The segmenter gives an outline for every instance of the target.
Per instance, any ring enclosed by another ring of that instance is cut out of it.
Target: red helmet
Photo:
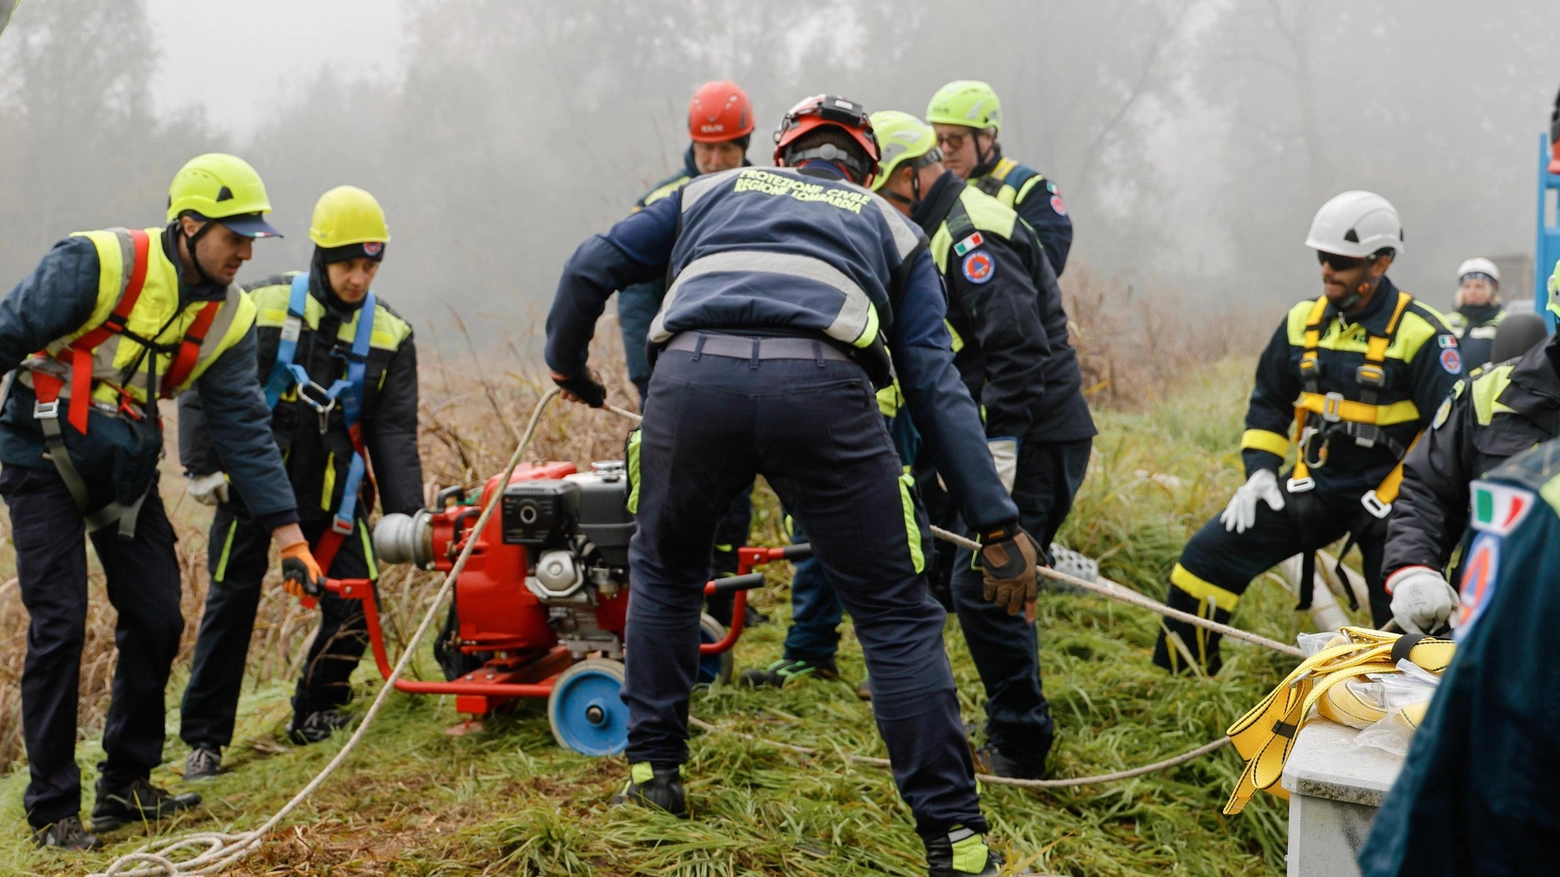
[[[751,134],[754,129],[753,114],[748,96],[738,85],[729,81],[712,81],[699,88],[690,101],[688,116],[689,133],[692,140],[707,143],[726,142]]]
[[[824,151],[835,152],[831,143],[794,158],[799,161],[814,158],[840,162],[856,171],[862,185],[870,185],[880,158],[880,148],[867,113],[862,106],[844,98],[830,95],[817,95],[802,100],[787,112],[775,134],[776,149],[773,157],[777,165],[784,165],[787,147],[804,134],[825,125],[833,125],[849,133],[869,156],[868,167],[861,168],[855,167],[856,162],[848,156],[824,155]]]

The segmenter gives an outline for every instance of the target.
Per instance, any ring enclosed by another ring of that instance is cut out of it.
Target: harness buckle
[[[1376,426],[1371,424],[1349,423],[1346,433],[1352,437],[1356,445],[1363,448],[1373,448],[1381,439],[1381,430]]]
[[[40,400],[35,402],[33,413],[34,419],[56,419],[58,415],[59,400],[57,399],[53,401],[45,402]]]
[[[352,519],[343,519],[339,517],[333,517],[332,522],[332,530],[337,533],[344,536],[350,535],[353,532],[354,526]]]
[[[1388,517],[1394,504],[1380,500],[1376,490],[1372,489],[1364,494],[1361,498],[1361,503],[1368,513],[1379,520]]]
[[[1315,482],[1314,478],[1308,476],[1300,479],[1292,478],[1288,479],[1286,486],[1287,491],[1291,494],[1297,494],[1307,492],[1315,488]]]
[[[1324,395],[1321,417],[1329,423],[1336,423],[1342,421],[1341,406],[1345,400],[1342,394],[1338,392],[1330,392]]]
[[[1385,369],[1380,365],[1368,362],[1358,367],[1356,371],[1356,382],[1363,386],[1379,388],[1385,385]]]

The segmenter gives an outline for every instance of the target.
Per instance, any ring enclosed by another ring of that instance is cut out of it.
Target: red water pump
[[[447,681],[398,680],[396,689],[412,693],[455,695],[457,710],[480,718],[515,697],[547,697],[549,722],[559,745],[590,755],[621,753],[626,744],[627,710],[619,696],[623,678],[623,635],[628,599],[628,549],[635,522],[625,506],[629,484],[622,463],[598,463],[583,474],[571,463],[555,462],[517,467],[507,486],[496,475],[472,498],[458,487],[439,491],[434,508],[409,515],[387,514],[374,529],[375,550],[383,563],[411,563],[425,570],[449,571],[469,540],[476,539],[470,558],[454,584],[451,610],[434,649]],[[706,593],[736,592],[730,631],[707,615],[701,619],[701,683],[728,681],[732,671],[731,649],[741,633],[748,589],[762,585],[764,576],[750,571],[763,563],[805,555],[806,545],[780,549],[740,548],[740,575],[706,584]],[[341,597],[363,600],[372,652],[383,675],[390,673],[374,591],[367,580],[343,580],[330,585]],[[494,491],[502,489],[499,508],[480,533],[471,531]]]

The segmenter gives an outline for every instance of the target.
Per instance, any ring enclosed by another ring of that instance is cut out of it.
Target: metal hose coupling
[[[422,569],[432,569],[434,564],[433,531],[431,515],[427,510],[419,510],[411,514],[394,513],[383,516],[374,528],[373,537],[374,548],[379,562],[393,564],[413,564]]]

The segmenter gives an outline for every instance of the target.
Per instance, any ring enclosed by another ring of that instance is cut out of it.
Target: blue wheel
[[[619,755],[626,747],[629,711],[620,696],[624,678],[623,664],[616,661],[593,658],[573,665],[559,676],[549,697],[547,712],[552,732],[560,746],[590,756]]]
[[[734,661],[732,651],[728,650],[720,654],[701,655],[695,684],[704,685],[711,685],[717,682],[728,683],[732,677]],[[707,614],[702,614],[700,620],[700,643],[705,644],[720,642],[726,636],[726,629],[716,620]]]

